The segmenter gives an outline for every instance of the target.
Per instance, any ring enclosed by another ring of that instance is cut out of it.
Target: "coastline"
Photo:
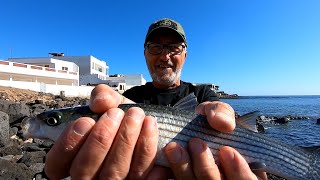
[[[239,95],[237,94],[229,94],[222,92],[217,92],[219,99],[238,99],[239,97]]]

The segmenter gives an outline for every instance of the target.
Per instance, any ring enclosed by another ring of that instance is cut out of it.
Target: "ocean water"
[[[266,135],[284,142],[295,146],[306,147],[311,147],[320,150],[320,125],[316,123],[318,118],[320,118],[320,96],[243,96],[238,99],[221,99],[221,101],[225,102],[231,105],[234,109],[237,112],[241,115],[249,112],[256,111],[260,111],[261,115],[270,116],[282,117],[290,115],[293,116],[301,116],[310,117],[310,119],[304,120],[292,120],[286,124],[272,124],[270,123],[264,124],[265,130]]]

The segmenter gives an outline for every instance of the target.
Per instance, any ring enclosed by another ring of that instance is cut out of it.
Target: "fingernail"
[[[73,131],[77,134],[81,136],[83,136],[92,128],[92,124],[88,122],[85,120],[80,120],[76,122],[73,127]]]
[[[219,152],[220,154],[220,156],[224,162],[225,163],[229,163],[227,164],[233,165],[233,163],[235,156],[234,152],[228,149],[225,148]]]
[[[127,112],[128,117],[130,117],[135,120],[137,121],[138,119],[139,121],[144,119],[145,115],[143,110],[139,108],[133,107],[134,108],[130,108]]]
[[[153,129],[157,128],[158,124],[157,126],[157,122],[156,118],[151,118],[147,120],[151,121],[152,122],[146,123],[144,124],[147,126],[143,127],[150,130],[155,130]]]
[[[181,161],[182,153],[181,149],[180,149],[176,143],[169,143],[171,144],[167,145],[166,149],[166,153],[168,161],[174,164],[176,164],[180,162]]]
[[[93,97],[91,102],[94,103],[97,101],[102,101],[100,100],[107,101],[111,98],[112,98],[110,95],[110,94],[102,92]]]
[[[217,112],[215,115],[215,116],[219,116],[220,118],[226,122],[228,122],[228,123],[233,121],[232,117],[226,114],[221,112]]]
[[[212,161],[209,161],[210,165],[213,166],[215,165],[215,160],[211,151],[209,147],[207,147],[206,150],[206,154],[208,158],[208,159],[212,159]]]

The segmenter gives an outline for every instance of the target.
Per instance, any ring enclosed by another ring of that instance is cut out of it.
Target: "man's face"
[[[180,81],[181,71],[186,57],[186,53],[185,49],[180,53],[173,53],[165,47],[160,54],[155,55],[150,53],[146,47],[144,52],[147,65],[151,76],[153,80],[154,85],[159,88],[167,88],[174,87],[180,85]],[[171,33],[155,32],[147,43],[152,44],[156,44],[167,45],[176,44],[180,45],[183,44],[181,39],[177,33]]]

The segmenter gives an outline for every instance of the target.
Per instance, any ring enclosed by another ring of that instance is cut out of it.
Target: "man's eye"
[[[161,45],[154,45],[152,46],[150,47],[152,48],[161,48]]]
[[[175,51],[179,51],[180,49],[180,45],[170,45],[170,49]]]

